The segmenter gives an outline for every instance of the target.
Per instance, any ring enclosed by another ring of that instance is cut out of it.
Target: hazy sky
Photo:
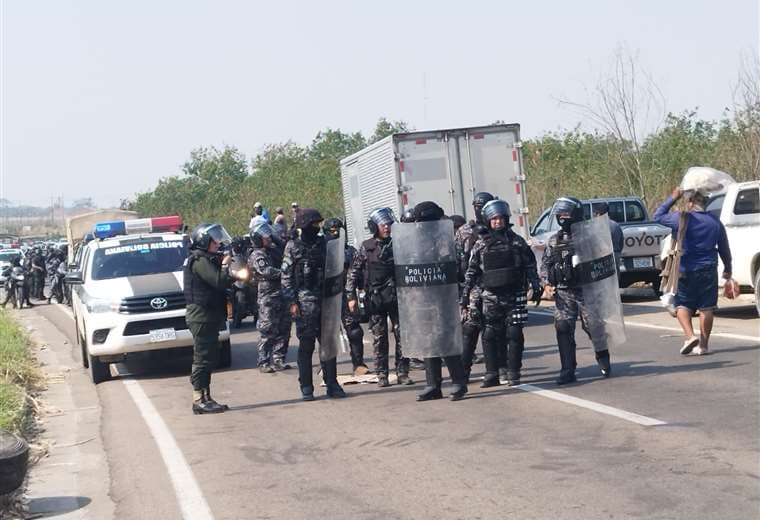
[[[282,1],[178,0],[66,1],[2,0],[2,171],[5,196],[15,202],[49,204],[51,196],[63,195],[67,201],[90,195],[101,205],[118,203],[119,199],[152,188],[161,177],[177,174],[193,147],[232,144],[251,157],[268,143],[292,140],[305,144],[326,127],[369,133],[379,116],[405,120],[418,129],[488,124],[498,119],[521,123],[524,138],[577,124],[579,115],[557,103],[558,98],[585,100],[585,93],[609,67],[615,48],[622,44],[635,53],[663,92],[671,112],[698,106],[701,117],[717,119],[728,104],[742,54],[758,51],[759,0],[717,0],[450,1]]]

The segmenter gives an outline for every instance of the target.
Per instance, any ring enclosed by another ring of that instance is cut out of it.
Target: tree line
[[[573,129],[547,133],[537,138],[523,140],[523,154],[531,215],[535,218],[559,196],[568,195],[584,198],[607,196],[640,196],[651,209],[679,183],[684,172],[689,166],[704,165],[726,171],[738,181],[760,179],[760,66],[755,59],[742,69],[734,89],[734,100],[718,121],[700,119],[696,109],[656,116],[648,132],[644,135],[648,123],[642,115],[652,113],[660,101],[655,86],[639,81],[641,75],[635,60],[619,52],[612,73],[598,83],[589,102],[567,102],[598,128],[594,132],[585,131],[579,126]],[[234,146],[200,148],[192,151],[180,174],[161,179],[154,190],[138,194],[133,200],[125,200],[122,205],[143,215],[179,214],[190,226],[202,221],[220,221],[234,234],[246,233],[252,205],[259,200],[272,212],[275,207],[289,208],[291,202],[296,201],[303,207],[316,207],[326,216],[343,216],[343,206],[339,164],[341,159],[393,133],[411,131],[408,123],[380,118],[371,136],[329,128],[318,133],[309,145],[291,142],[268,145],[250,161]]]

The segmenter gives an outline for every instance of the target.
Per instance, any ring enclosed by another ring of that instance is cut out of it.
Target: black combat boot
[[[210,393],[210,387],[209,387],[204,390],[206,401],[222,408],[222,411],[226,411],[229,410],[229,406],[225,404],[221,404],[216,402],[212,397]]]
[[[602,375],[605,377],[610,377],[611,373],[610,355],[608,350],[605,350],[594,353]]]
[[[280,358],[275,358],[272,364],[272,368],[276,371],[280,371],[287,370],[292,368],[291,365],[287,364],[284,360]]]
[[[194,414],[210,414],[221,413],[226,410],[217,403],[208,400],[206,396],[205,389],[202,390],[193,390],[193,399],[192,410]]]
[[[314,349],[314,345],[313,341],[307,341],[301,340],[298,352],[298,361],[299,383],[301,388],[302,398],[305,401],[314,401],[314,394],[312,364],[312,358]]]
[[[414,381],[409,377],[409,358],[402,358],[396,368],[397,378],[398,384],[403,385],[413,385]]]
[[[461,400],[468,391],[467,385],[467,381],[464,368],[462,364],[461,356],[447,356],[446,361],[447,366],[452,382],[452,391],[449,395],[449,399],[453,401]]]
[[[507,367],[506,378],[508,386],[516,386],[520,384],[522,361],[524,349],[524,336],[521,326],[511,325],[508,330],[509,342],[507,352]]]
[[[390,385],[389,379],[387,371],[378,371],[378,377],[377,384],[379,388],[383,388],[391,386]]]
[[[498,359],[498,350],[499,346],[490,341],[483,341],[483,348],[485,353],[486,371],[483,381],[480,387],[485,388],[499,386]]]
[[[442,377],[442,360],[439,358],[425,358],[424,361],[425,365],[426,385],[422,393],[418,394],[416,398],[417,401],[426,401],[440,399],[443,397],[441,389]]]
[[[560,374],[556,381],[557,385],[562,385],[576,382],[574,355],[572,343],[567,339],[558,337],[559,349],[561,365],[561,369]]]
[[[337,359],[333,359],[328,361],[322,362],[323,379],[326,385],[326,393],[329,398],[343,398],[347,397],[346,393],[337,381]]]

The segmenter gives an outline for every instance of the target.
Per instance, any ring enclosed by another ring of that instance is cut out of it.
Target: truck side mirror
[[[64,279],[64,283],[70,285],[79,285],[84,284],[81,271],[73,271],[66,274]]]

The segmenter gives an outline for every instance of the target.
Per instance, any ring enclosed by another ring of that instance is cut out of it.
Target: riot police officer
[[[218,363],[219,331],[226,319],[226,291],[235,280],[225,268],[231,257],[222,258],[221,249],[231,244],[231,238],[223,226],[217,223],[201,223],[190,233],[190,254],[184,264],[184,294],[186,302],[186,321],[194,341],[194,349],[191,379],[193,390],[193,402],[192,409],[194,414],[220,413],[226,410],[228,406],[219,404],[211,397],[210,390],[211,373]],[[247,279],[247,272],[239,272],[237,279]]]
[[[555,201],[552,211],[560,227],[559,231],[549,239],[542,261],[542,274],[551,286],[555,287],[555,327],[561,364],[561,372],[556,382],[560,385],[575,382],[576,356],[575,329],[577,320],[580,315],[583,330],[588,334],[594,345],[597,362],[604,377],[611,375],[610,357],[605,342],[604,334],[591,334],[591,328],[597,329],[598,324],[584,302],[582,290],[573,263],[574,249],[572,225],[584,220],[582,201],[572,197],[561,197]]]
[[[296,321],[296,330],[299,341],[298,361],[299,379],[302,397],[306,401],[314,400],[312,361],[316,340],[320,337],[320,348],[322,348],[321,327],[322,318],[321,307],[325,286],[326,241],[319,233],[323,218],[317,209],[303,208],[298,212],[296,225],[298,230],[298,236],[288,242],[285,248],[282,266],[282,277],[283,295],[292,315]],[[324,352],[320,352],[322,373],[328,397],[337,398],[347,397],[337,380],[337,352],[324,356]]]
[[[44,291],[46,270],[45,263],[45,257],[41,248],[36,248],[31,258],[31,262],[29,269],[32,279],[32,296],[39,300],[44,300]]]
[[[441,389],[442,381],[442,365],[445,360],[453,385],[452,391],[449,396],[452,401],[457,401],[463,398],[467,391],[467,377],[462,363],[461,346],[457,341],[458,352],[450,355],[443,354],[443,357],[424,357],[424,362],[426,377],[426,385],[422,392],[416,396],[417,401],[427,401],[443,398]],[[425,201],[416,205],[414,209],[414,223],[439,221],[444,218],[444,210],[433,201]],[[434,251],[430,259],[438,262],[445,260],[446,244],[441,237],[436,237],[439,243],[434,244]],[[456,269],[452,269],[452,290],[450,303],[456,313],[456,300],[457,296],[456,283]],[[456,247],[452,245],[451,249],[452,253],[451,258],[452,264],[456,259]],[[450,245],[453,241],[449,230],[448,239]]]
[[[483,221],[482,212],[483,206],[495,197],[489,192],[479,192],[474,197],[472,202],[475,219],[459,227],[455,234],[455,241],[459,262],[459,278],[463,285],[468,266],[471,252],[480,235],[487,232],[487,224]],[[462,326],[463,338],[463,361],[468,377],[473,362],[480,332],[482,328],[482,308],[480,296],[480,288],[474,284],[470,289],[470,294],[468,300],[468,309],[463,318]]]
[[[364,361],[364,347],[363,340],[364,334],[358,313],[349,311],[347,298],[344,290],[343,297],[341,319],[346,335],[348,339],[354,375],[363,375],[368,372],[368,368]],[[344,227],[343,222],[337,218],[329,218],[324,222],[323,229],[323,234],[327,240],[339,238],[340,229]],[[357,249],[346,242],[345,246],[344,263],[345,273],[343,281],[343,286],[345,287],[347,273],[357,253]]]
[[[389,343],[388,318],[392,323],[395,342],[395,365],[399,384],[409,385],[414,383],[409,376],[409,359],[403,356],[399,325],[398,307],[395,288],[393,250],[391,235],[391,226],[395,220],[392,210],[386,207],[377,209],[371,212],[367,225],[373,236],[363,242],[353,262],[347,278],[346,288],[349,310],[355,313],[358,307],[357,293],[359,288],[363,286],[365,291],[365,305],[370,315],[369,324],[373,334],[373,343],[379,387],[389,387]]]
[[[522,328],[524,323],[525,305],[524,296],[526,283],[530,283],[535,298],[540,297],[542,291],[538,277],[535,256],[523,238],[512,231],[509,219],[511,215],[509,205],[503,200],[492,200],[483,205],[483,218],[489,230],[478,239],[472,250],[466,274],[461,303],[465,315],[470,308],[472,289],[477,286],[481,288],[482,312],[484,322],[483,343],[486,360],[486,374],[481,388],[499,385],[499,357],[505,357],[507,361],[507,384],[519,385],[524,343]],[[465,362],[465,370],[469,372],[470,366]],[[506,349],[506,357],[499,353]]]
[[[281,258],[277,258],[272,242],[272,237],[275,232],[271,226],[265,220],[255,223],[250,233],[252,244],[252,250],[248,260],[248,267],[257,286],[257,302],[258,310],[257,329],[261,335],[258,346],[258,368],[263,373],[273,373],[284,368],[284,358],[276,357],[275,353],[281,333],[281,320],[286,318],[287,314],[281,292]]]

